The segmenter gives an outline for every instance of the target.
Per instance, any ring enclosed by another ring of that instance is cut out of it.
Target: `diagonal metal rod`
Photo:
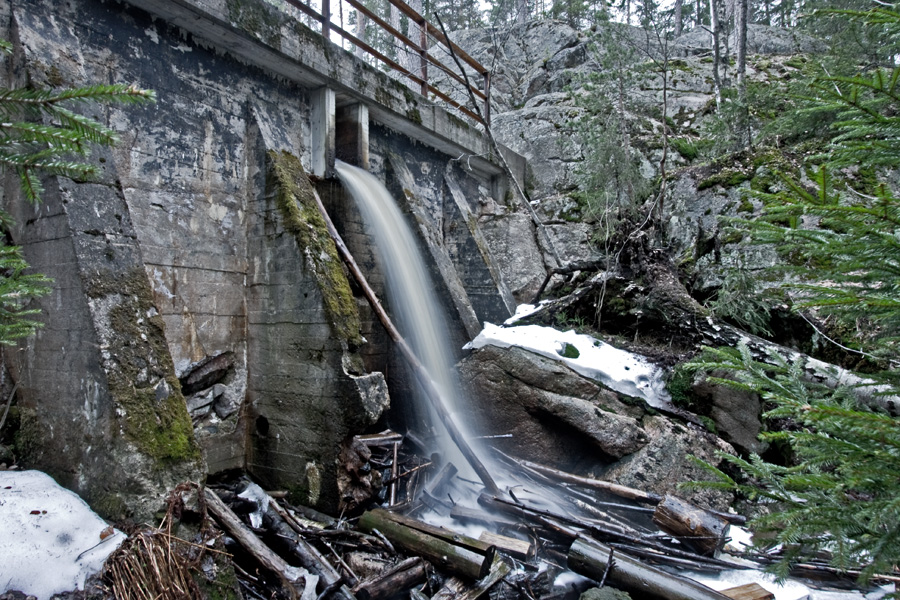
[[[493,494],[500,495],[500,490],[487,470],[459,430],[446,407],[446,403],[430,375],[396,328],[346,246],[330,218],[317,192],[312,188],[313,194],[323,219],[340,255],[359,284],[371,306],[393,341],[398,346],[424,391],[426,396],[448,431],[451,437],[467,461],[475,471],[488,491]]]

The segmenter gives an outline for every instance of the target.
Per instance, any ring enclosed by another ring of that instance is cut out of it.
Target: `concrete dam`
[[[449,321],[448,345],[458,350],[488,322],[505,320],[515,306],[504,264],[493,257],[504,236],[536,240],[531,223],[516,218],[486,234],[478,225],[486,206],[513,209],[508,179],[481,130],[423,83],[424,65],[413,89],[329,40],[328,26],[318,31],[304,24],[295,2],[253,0],[0,0],[0,35],[15,47],[5,61],[6,87],[70,87],[101,83],[124,83],[155,90],[157,102],[138,106],[90,106],[87,113],[121,133],[117,146],[96,149],[90,159],[101,171],[94,182],[47,177],[42,203],[31,205],[21,196],[15,174],[5,174],[2,205],[16,220],[9,235],[35,270],[54,278],[52,293],[39,300],[44,326],[32,337],[3,351],[7,395],[15,385],[19,461],[46,471],[108,518],[142,518],[154,512],[166,491],[181,482],[232,469],[245,469],[267,487],[288,490],[301,502],[331,511],[338,505],[337,458],[347,439],[391,418],[412,384],[403,364],[365,300],[345,274],[330,239],[306,202],[315,188],[349,248],[383,298],[384,279],[357,210],[334,175],[335,158],[368,170],[386,185],[413,226]],[[524,180],[525,160],[503,149],[515,178]]]

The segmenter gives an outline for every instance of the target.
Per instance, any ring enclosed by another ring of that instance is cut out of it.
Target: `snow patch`
[[[16,590],[43,600],[55,594],[83,588],[87,577],[99,571],[107,557],[126,539],[126,534],[116,530],[101,540],[101,533],[107,535],[107,523],[92,511],[86,503],[74,493],[59,486],[50,476],[38,471],[0,471],[0,593]]]
[[[484,329],[476,338],[464,346],[465,349],[474,349],[489,345],[505,348],[513,346],[520,347],[564,363],[583,376],[596,380],[614,391],[642,399],[655,408],[671,408],[671,398],[665,388],[662,369],[649,362],[645,357],[622,350],[589,336],[570,331],[561,332],[552,328],[534,325],[506,327],[485,323]],[[516,316],[520,318],[518,308]]]

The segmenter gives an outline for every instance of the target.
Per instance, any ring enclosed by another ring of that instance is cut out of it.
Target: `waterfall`
[[[446,317],[412,231],[396,203],[382,183],[370,173],[337,160],[335,166],[339,178],[356,203],[368,233],[374,239],[377,258],[386,278],[386,294],[392,314],[400,330],[419,360],[429,372],[462,434],[471,440],[465,423],[458,416],[465,413],[461,401],[462,396],[453,366],[452,356],[448,348],[449,334]],[[437,416],[428,408],[429,404],[420,398],[416,398],[416,406],[428,415],[428,423],[439,433],[437,450],[441,452],[443,459],[451,461],[459,468],[466,468],[467,463],[449,437]]]

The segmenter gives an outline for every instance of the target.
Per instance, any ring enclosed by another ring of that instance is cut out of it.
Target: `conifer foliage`
[[[45,175],[63,176],[76,180],[89,180],[96,172],[96,166],[78,159],[87,155],[94,144],[110,145],[116,142],[117,136],[113,130],[94,119],[75,112],[72,107],[90,102],[109,103],[136,103],[154,101],[154,92],[122,84],[90,86],[52,90],[28,88],[0,88],[0,168],[18,176],[24,196],[30,202],[39,202],[42,192],[41,177]],[[30,317],[40,311],[27,307],[29,300],[49,293],[49,280],[40,274],[28,273],[28,267],[19,247],[4,242],[0,242],[0,344],[13,344],[17,340],[30,334],[41,324]],[[6,233],[10,224],[8,214],[0,209],[0,229]],[[0,40],[0,52],[10,54],[13,46],[6,40]]]
[[[811,84],[815,108],[836,111],[832,140],[824,153],[807,161],[806,180],[783,174],[783,191],[757,195],[765,204],[764,213],[755,220],[738,222],[756,242],[774,244],[788,263],[776,275],[776,286],[787,293],[797,311],[813,310],[839,328],[845,348],[864,353],[883,370],[872,377],[875,383],[834,389],[810,381],[801,362],[790,362],[775,354],[761,361],[745,348],[710,350],[693,365],[708,371],[726,370],[732,379],[717,379],[720,383],[759,393],[769,408],[765,416],[789,424],[780,431],[763,434],[766,439],[782,443],[791,453],[787,466],[771,464],[754,455],[747,459],[724,456],[743,473],[735,478],[707,465],[717,480],[703,485],[730,489],[769,503],[767,511],[752,522],[753,528],[771,535],[770,543],[784,545],[776,570],[785,576],[796,561],[828,559],[833,568],[858,574],[864,582],[877,573],[893,573],[900,561],[900,418],[861,404],[860,397],[900,397],[900,371],[897,359],[900,319],[900,200],[887,175],[900,165],[900,66],[884,66],[853,77],[823,77]],[[884,6],[865,12],[840,11],[843,16],[888,32],[900,30],[900,13]]]

